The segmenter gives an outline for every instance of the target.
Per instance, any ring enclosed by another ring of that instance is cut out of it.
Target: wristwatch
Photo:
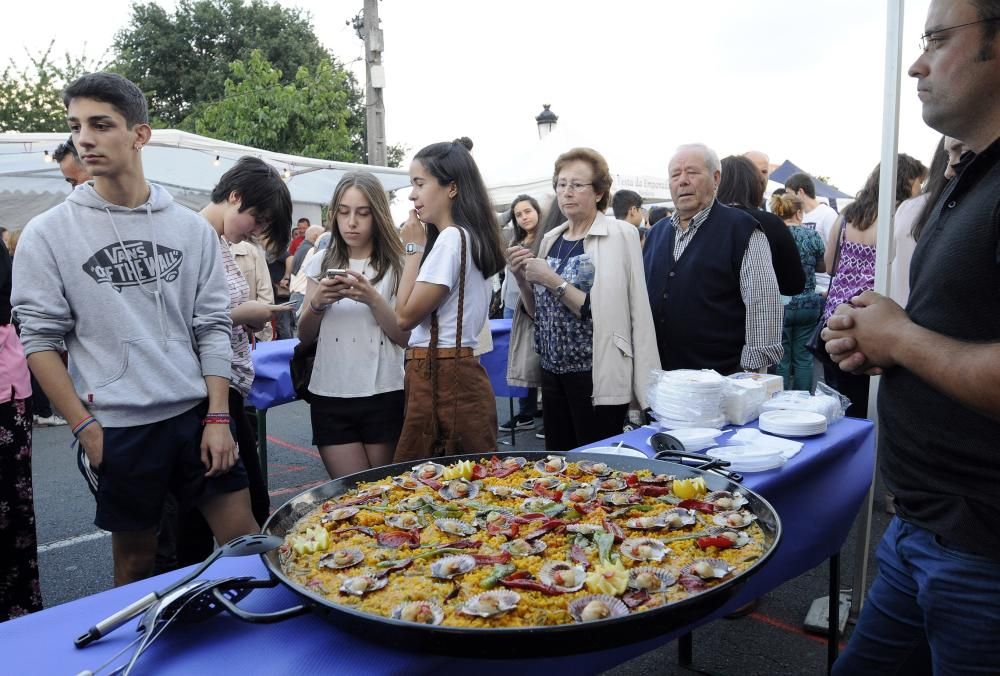
[[[568,287],[569,283],[568,281],[562,281],[564,282],[554,289],[554,294],[557,299],[561,299],[565,293]]]
[[[414,242],[409,242],[405,244],[404,250],[406,255],[412,255],[416,253],[420,253],[424,252],[425,248],[423,245],[417,244]]]

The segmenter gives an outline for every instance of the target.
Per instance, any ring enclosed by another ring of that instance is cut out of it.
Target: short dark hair
[[[434,143],[421,149],[414,157],[443,187],[455,183],[458,192],[451,205],[451,216],[456,225],[464,226],[470,235],[472,256],[475,264],[485,278],[491,277],[504,269],[506,262],[504,257],[499,225],[482,176],[470,152],[474,143],[467,137],[462,137],[451,142]],[[439,231],[435,228],[428,228],[428,245],[422,261],[427,258]]]
[[[642,208],[642,197],[634,191],[622,189],[615,192],[611,202],[611,206],[616,219],[623,220],[632,207]]]
[[[669,213],[667,208],[662,206],[656,206],[651,208],[650,209],[648,215],[648,221],[651,227],[655,225],[661,220],[667,218]]]
[[[730,155],[721,160],[721,175],[716,197],[721,203],[751,209],[759,208],[763,197],[764,187],[759,170],[749,159],[744,156]]]
[[[981,38],[979,50],[976,56],[976,61],[982,62],[989,61],[996,57],[992,44],[1000,28],[1000,3],[995,0],[969,0],[970,4],[976,9],[977,16],[980,21]]]
[[[118,74],[106,72],[99,72],[83,75],[70,84],[62,93],[62,100],[67,109],[73,98],[88,98],[109,104],[126,119],[127,127],[131,128],[138,124],[148,124],[148,111],[146,97],[136,84]]]
[[[53,152],[53,158],[57,164],[62,162],[68,155],[72,155],[75,160],[79,161],[79,154],[72,139],[72,135],[66,141],[59,144]]]
[[[212,191],[211,198],[213,203],[224,203],[234,191],[241,199],[240,213],[254,208],[255,216],[264,224],[263,233],[267,240],[269,249],[273,252],[283,252],[289,244],[292,203],[288,187],[277,170],[259,158],[248,156],[239,159],[233,167],[224,173]]]
[[[815,184],[812,178],[804,172],[800,172],[792,175],[785,181],[785,187],[789,192],[797,193],[801,188],[809,198],[815,199],[816,195]]]
[[[601,212],[605,211],[610,200],[610,190],[612,183],[612,179],[607,162],[603,156],[594,149],[583,147],[578,147],[570,150],[558,157],[555,163],[552,184],[554,190],[559,173],[566,164],[576,161],[582,161],[590,165],[593,171],[592,186],[594,192],[602,194],[602,198],[596,202],[596,209]]]
[[[297,220],[296,224],[299,224],[304,222],[308,225],[306,226],[311,226],[311,222],[309,218],[305,217],[302,217]]]

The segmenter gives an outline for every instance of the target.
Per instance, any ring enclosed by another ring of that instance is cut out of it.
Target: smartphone
[[[328,278],[333,278],[339,276],[347,276],[347,271],[344,269],[336,269],[330,268],[332,269],[327,269],[326,274]]]

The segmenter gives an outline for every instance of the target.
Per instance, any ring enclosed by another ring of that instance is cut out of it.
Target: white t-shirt
[[[403,389],[404,350],[391,341],[384,333],[367,305],[350,299],[341,299],[327,309],[321,321],[316,356],[308,391],[321,396],[346,398],[364,397]],[[374,287],[391,306],[395,305],[395,276],[390,269]],[[305,274],[318,281],[326,274],[322,264],[325,257],[325,251],[320,251],[304,266]],[[371,279],[375,274],[369,259],[350,259],[349,267]]]
[[[829,234],[838,217],[838,213],[827,204],[820,202],[814,209],[804,214],[802,223],[803,227],[813,227],[821,237],[825,247],[829,240]],[[829,272],[825,273],[816,272],[816,291],[825,295],[828,290],[830,282]]]
[[[437,347],[456,347],[455,339],[458,309],[458,303],[461,241],[457,226],[451,226],[441,232],[419,271],[417,282],[424,282],[446,286],[450,291],[437,310],[439,323]],[[487,319],[492,290],[491,279],[485,279],[475,264],[472,255],[472,239],[466,232],[466,256],[467,260],[462,335],[462,347],[478,347],[477,338]],[[424,321],[411,332],[409,347],[428,347],[430,342],[430,329],[431,319],[429,315]]]

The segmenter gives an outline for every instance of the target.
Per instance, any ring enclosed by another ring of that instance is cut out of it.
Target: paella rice
[[[630,473],[611,469],[603,463],[551,456],[534,464],[521,458],[487,459],[444,466],[428,461],[399,476],[359,485],[345,494],[331,498],[300,519],[288,533],[279,553],[282,570],[292,581],[334,603],[371,614],[407,621],[470,628],[551,626],[640,612],[682,600],[734,578],[765,552],[764,533],[740,493],[707,493],[704,484],[644,471]]]

